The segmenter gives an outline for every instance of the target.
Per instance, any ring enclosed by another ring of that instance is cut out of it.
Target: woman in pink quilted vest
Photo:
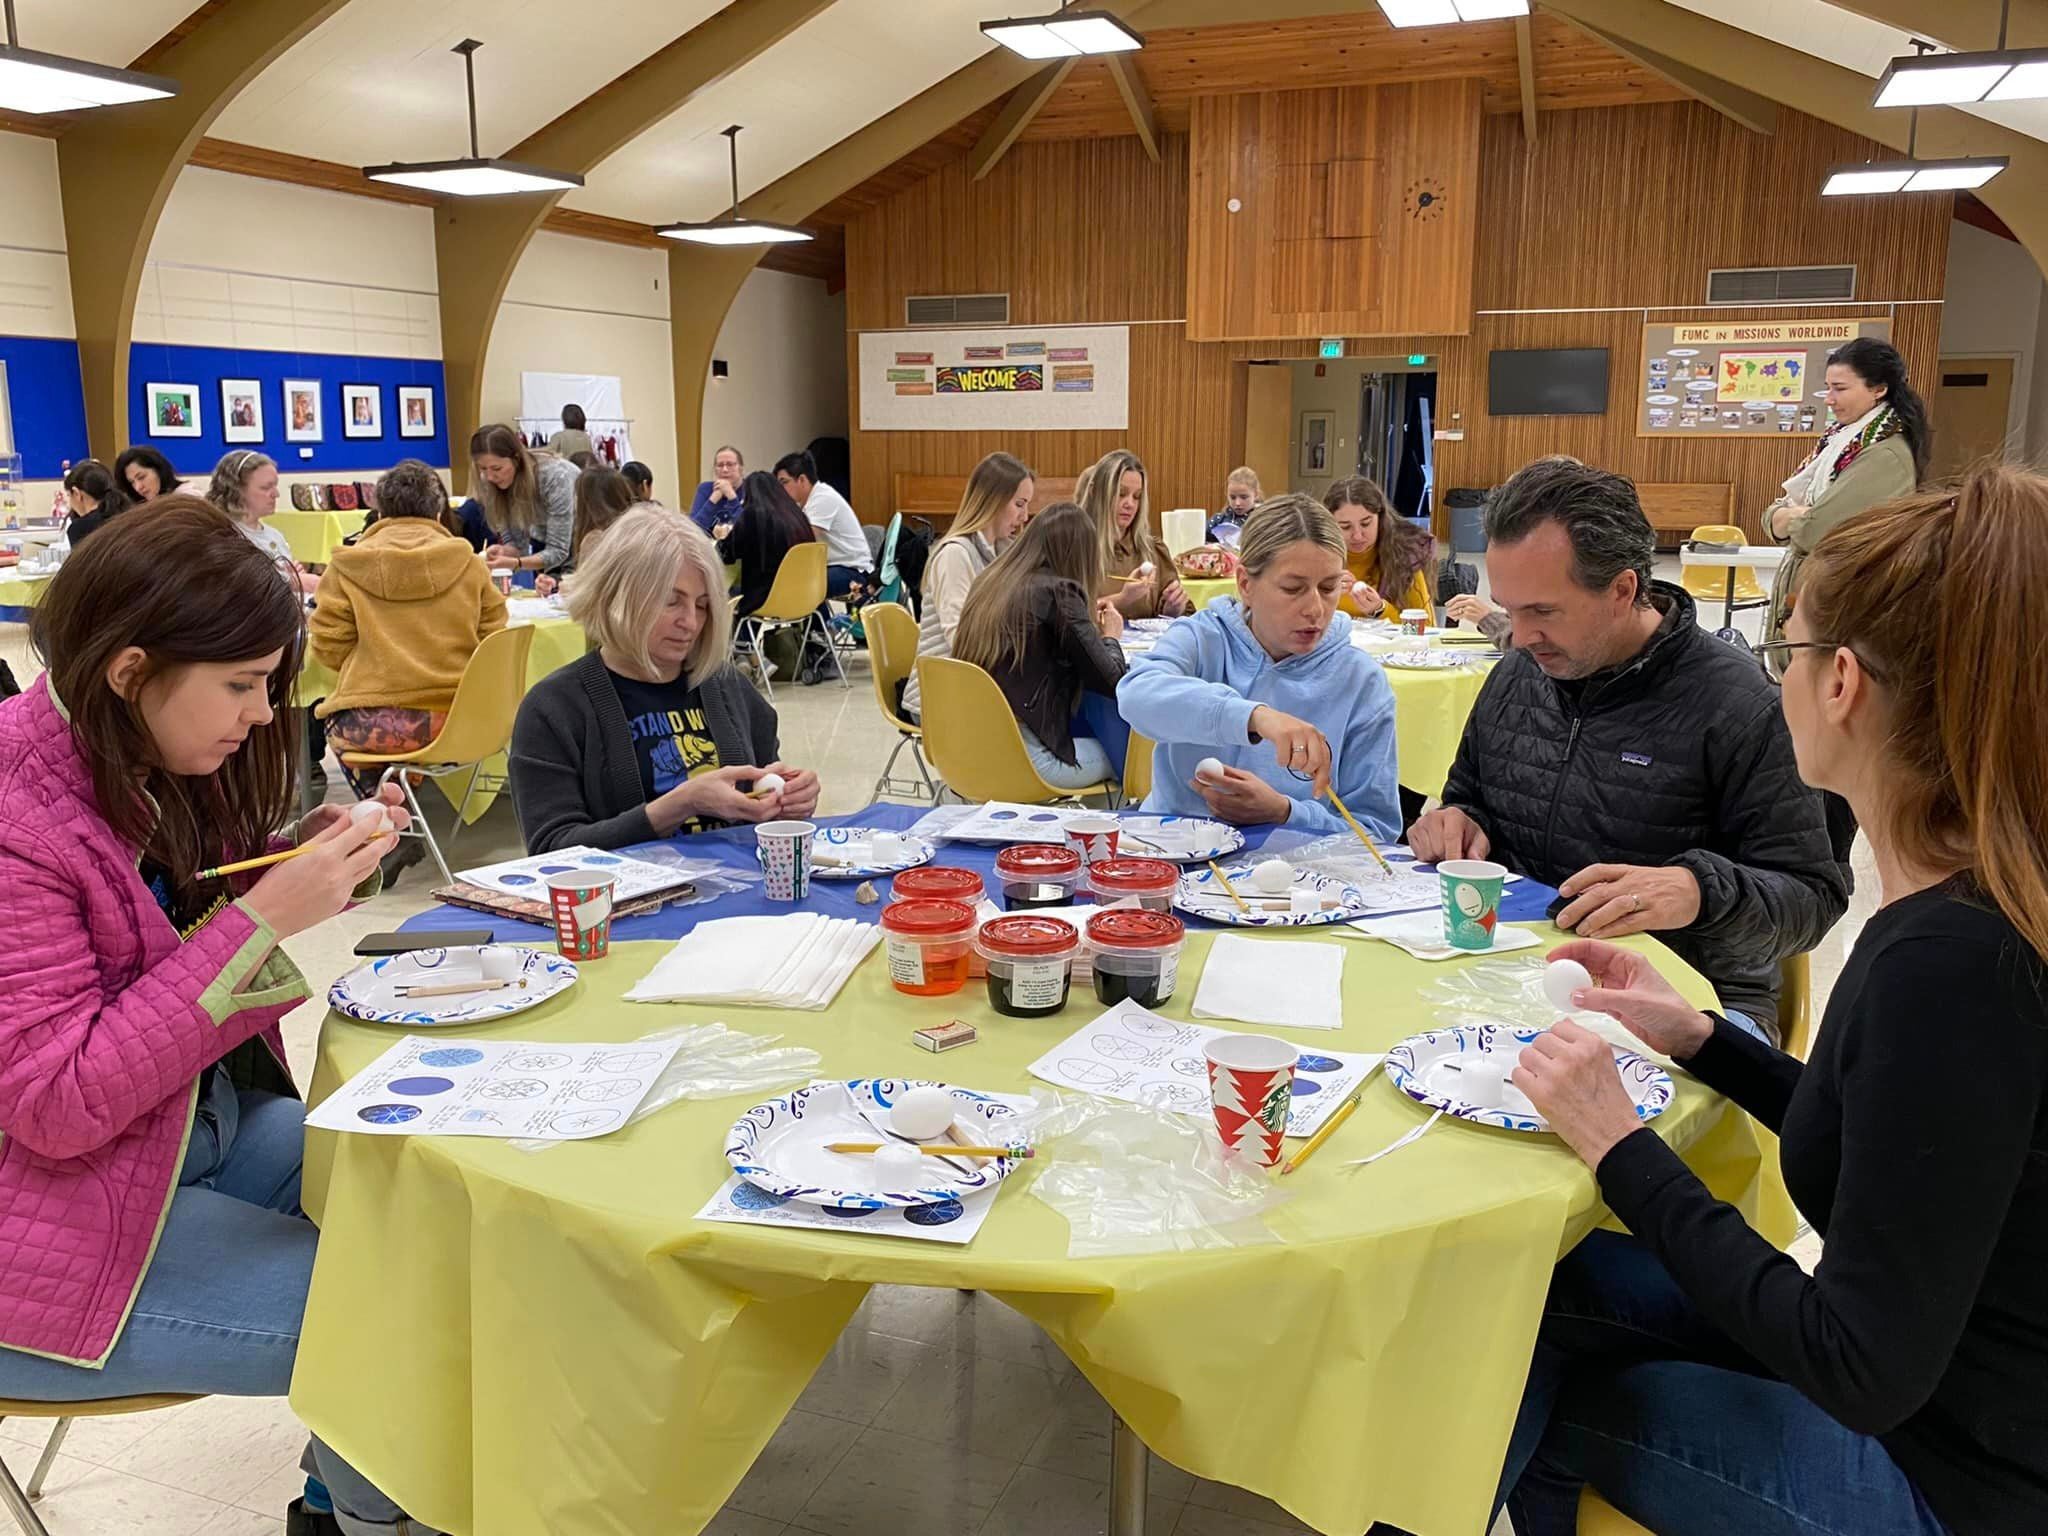
[[[0,951],[0,1396],[54,1402],[149,1393],[283,1395],[288,1389],[318,1233],[298,1210],[303,1116],[276,1025],[308,989],[278,942],[336,915],[374,872],[391,839],[338,807],[319,807],[294,829],[311,851],[248,878],[201,878],[208,868],[265,850],[294,808],[295,716],[288,703],[304,645],[302,607],[265,554],[222,513],[194,496],[169,495],[127,515],[122,539],[91,540],[68,561],[35,614],[31,638],[48,671],[0,709],[0,892],[8,932]],[[317,1440],[308,1449],[308,1498],[291,1506],[290,1532],[424,1532]]]

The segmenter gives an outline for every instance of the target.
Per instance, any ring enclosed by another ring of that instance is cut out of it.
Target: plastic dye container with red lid
[[[1041,1018],[1061,1010],[1068,1000],[1073,963],[1080,948],[1080,934],[1074,924],[1060,919],[1022,913],[989,920],[981,926],[975,945],[986,965],[989,1002],[998,1012],[1012,1017]]]
[[[1161,912],[1170,912],[1180,876],[1179,868],[1173,863],[1158,859],[1135,857],[1119,857],[1099,861],[1088,867],[1089,888],[1106,903],[1135,898],[1141,907]]]
[[[892,982],[899,991],[914,996],[941,996],[959,991],[966,983],[977,915],[973,907],[961,902],[937,900],[906,900],[884,907],[880,919]]]
[[[1086,938],[1091,952],[1095,994],[1102,1003],[1112,1005],[1128,998],[1142,1007],[1154,1007],[1171,998],[1177,979],[1178,961],[1184,944],[1185,928],[1179,916],[1141,907],[1108,909],[1097,913],[1087,923]]]
[[[1082,878],[1081,853],[1063,844],[1030,843],[1007,846],[999,851],[994,864],[1003,907],[1009,912],[1071,905]]]

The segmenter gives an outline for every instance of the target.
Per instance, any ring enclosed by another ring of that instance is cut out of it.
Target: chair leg
[[[69,1417],[56,1419],[26,1488],[27,1496],[31,1501],[39,1499],[48,1472],[53,1468],[57,1455],[73,1421]]]
[[[18,1525],[23,1536],[50,1536],[49,1532],[9,1470],[0,1463],[0,1507],[4,1507]]]
[[[748,633],[748,642],[753,654],[756,674],[765,697],[771,704],[776,696],[769,671],[769,662],[763,646],[764,627],[756,621]]]
[[[805,630],[807,637],[812,627],[816,628],[832,661],[843,690],[851,686],[840,659],[838,648],[833,642],[830,629],[815,611],[810,616],[810,621]]]
[[[444,886],[455,884],[454,879],[441,849],[431,830],[410,774],[399,768],[387,772],[387,780],[394,772],[406,799],[407,807],[441,875]]]
[[[465,791],[457,811],[457,815],[448,840],[448,851],[452,853],[456,842],[466,823],[467,809],[470,804],[485,765],[480,759],[473,767],[466,784]]]

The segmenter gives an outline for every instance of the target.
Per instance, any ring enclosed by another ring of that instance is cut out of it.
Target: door
[[[1289,364],[1251,363],[1249,369],[1246,405],[1245,453],[1247,466],[1255,471],[1267,496],[1278,495],[1290,486],[1293,401],[1293,372]],[[1223,488],[1212,488],[1215,505],[1221,508]]]
[[[1936,481],[1950,479],[1979,461],[2003,457],[2008,435],[2014,364],[2011,357],[1943,358],[1939,362],[1938,384],[1930,402],[1932,436],[1931,475]]]

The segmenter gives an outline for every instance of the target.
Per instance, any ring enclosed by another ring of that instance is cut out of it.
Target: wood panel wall
[[[1373,356],[1426,352],[1439,371],[1439,424],[1463,427],[1466,440],[1438,444],[1437,487],[1489,486],[1541,453],[1565,452],[1650,482],[1732,482],[1737,511],[1749,526],[1806,449],[1806,441],[1636,438],[1633,386],[1645,306],[1700,305],[1709,267],[1855,262],[1860,315],[1883,313],[1882,301],[1941,298],[1952,200],[1947,195],[1821,201],[1817,190],[1829,164],[1866,157],[1876,146],[1816,120],[1786,111],[1774,136],[1754,135],[1694,102],[1544,113],[1534,150],[1524,148],[1518,118],[1489,116],[1482,129],[1473,334],[1370,339],[1355,350]],[[860,215],[848,228],[849,325],[856,329],[899,327],[907,293],[1008,291],[1019,324],[1177,320],[1185,313],[1188,140],[1171,135],[1156,167],[1132,139],[1020,143],[981,184],[954,163]],[[1014,450],[1048,474],[1073,474],[1109,448],[1128,442],[1152,468],[1154,506],[1220,506],[1223,478],[1242,455],[1246,360],[1314,356],[1312,340],[1189,343],[1178,325],[1138,324],[1132,331],[1132,415],[1128,433],[854,433],[855,503],[868,518],[885,518],[894,471],[964,475],[989,450]],[[1611,409],[1603,417],[1487,418],[1486,354],[1494,347],[1604,346],[1613,350]],[[1893,334],[1915,376],[1930,379],[1938,357],[1939,304],[1898,308]],[[1699,319],[1837,317],[1851,310],[1700,310]],[[1617,307],[1620,313],[1498,316],[1484,310]]]

